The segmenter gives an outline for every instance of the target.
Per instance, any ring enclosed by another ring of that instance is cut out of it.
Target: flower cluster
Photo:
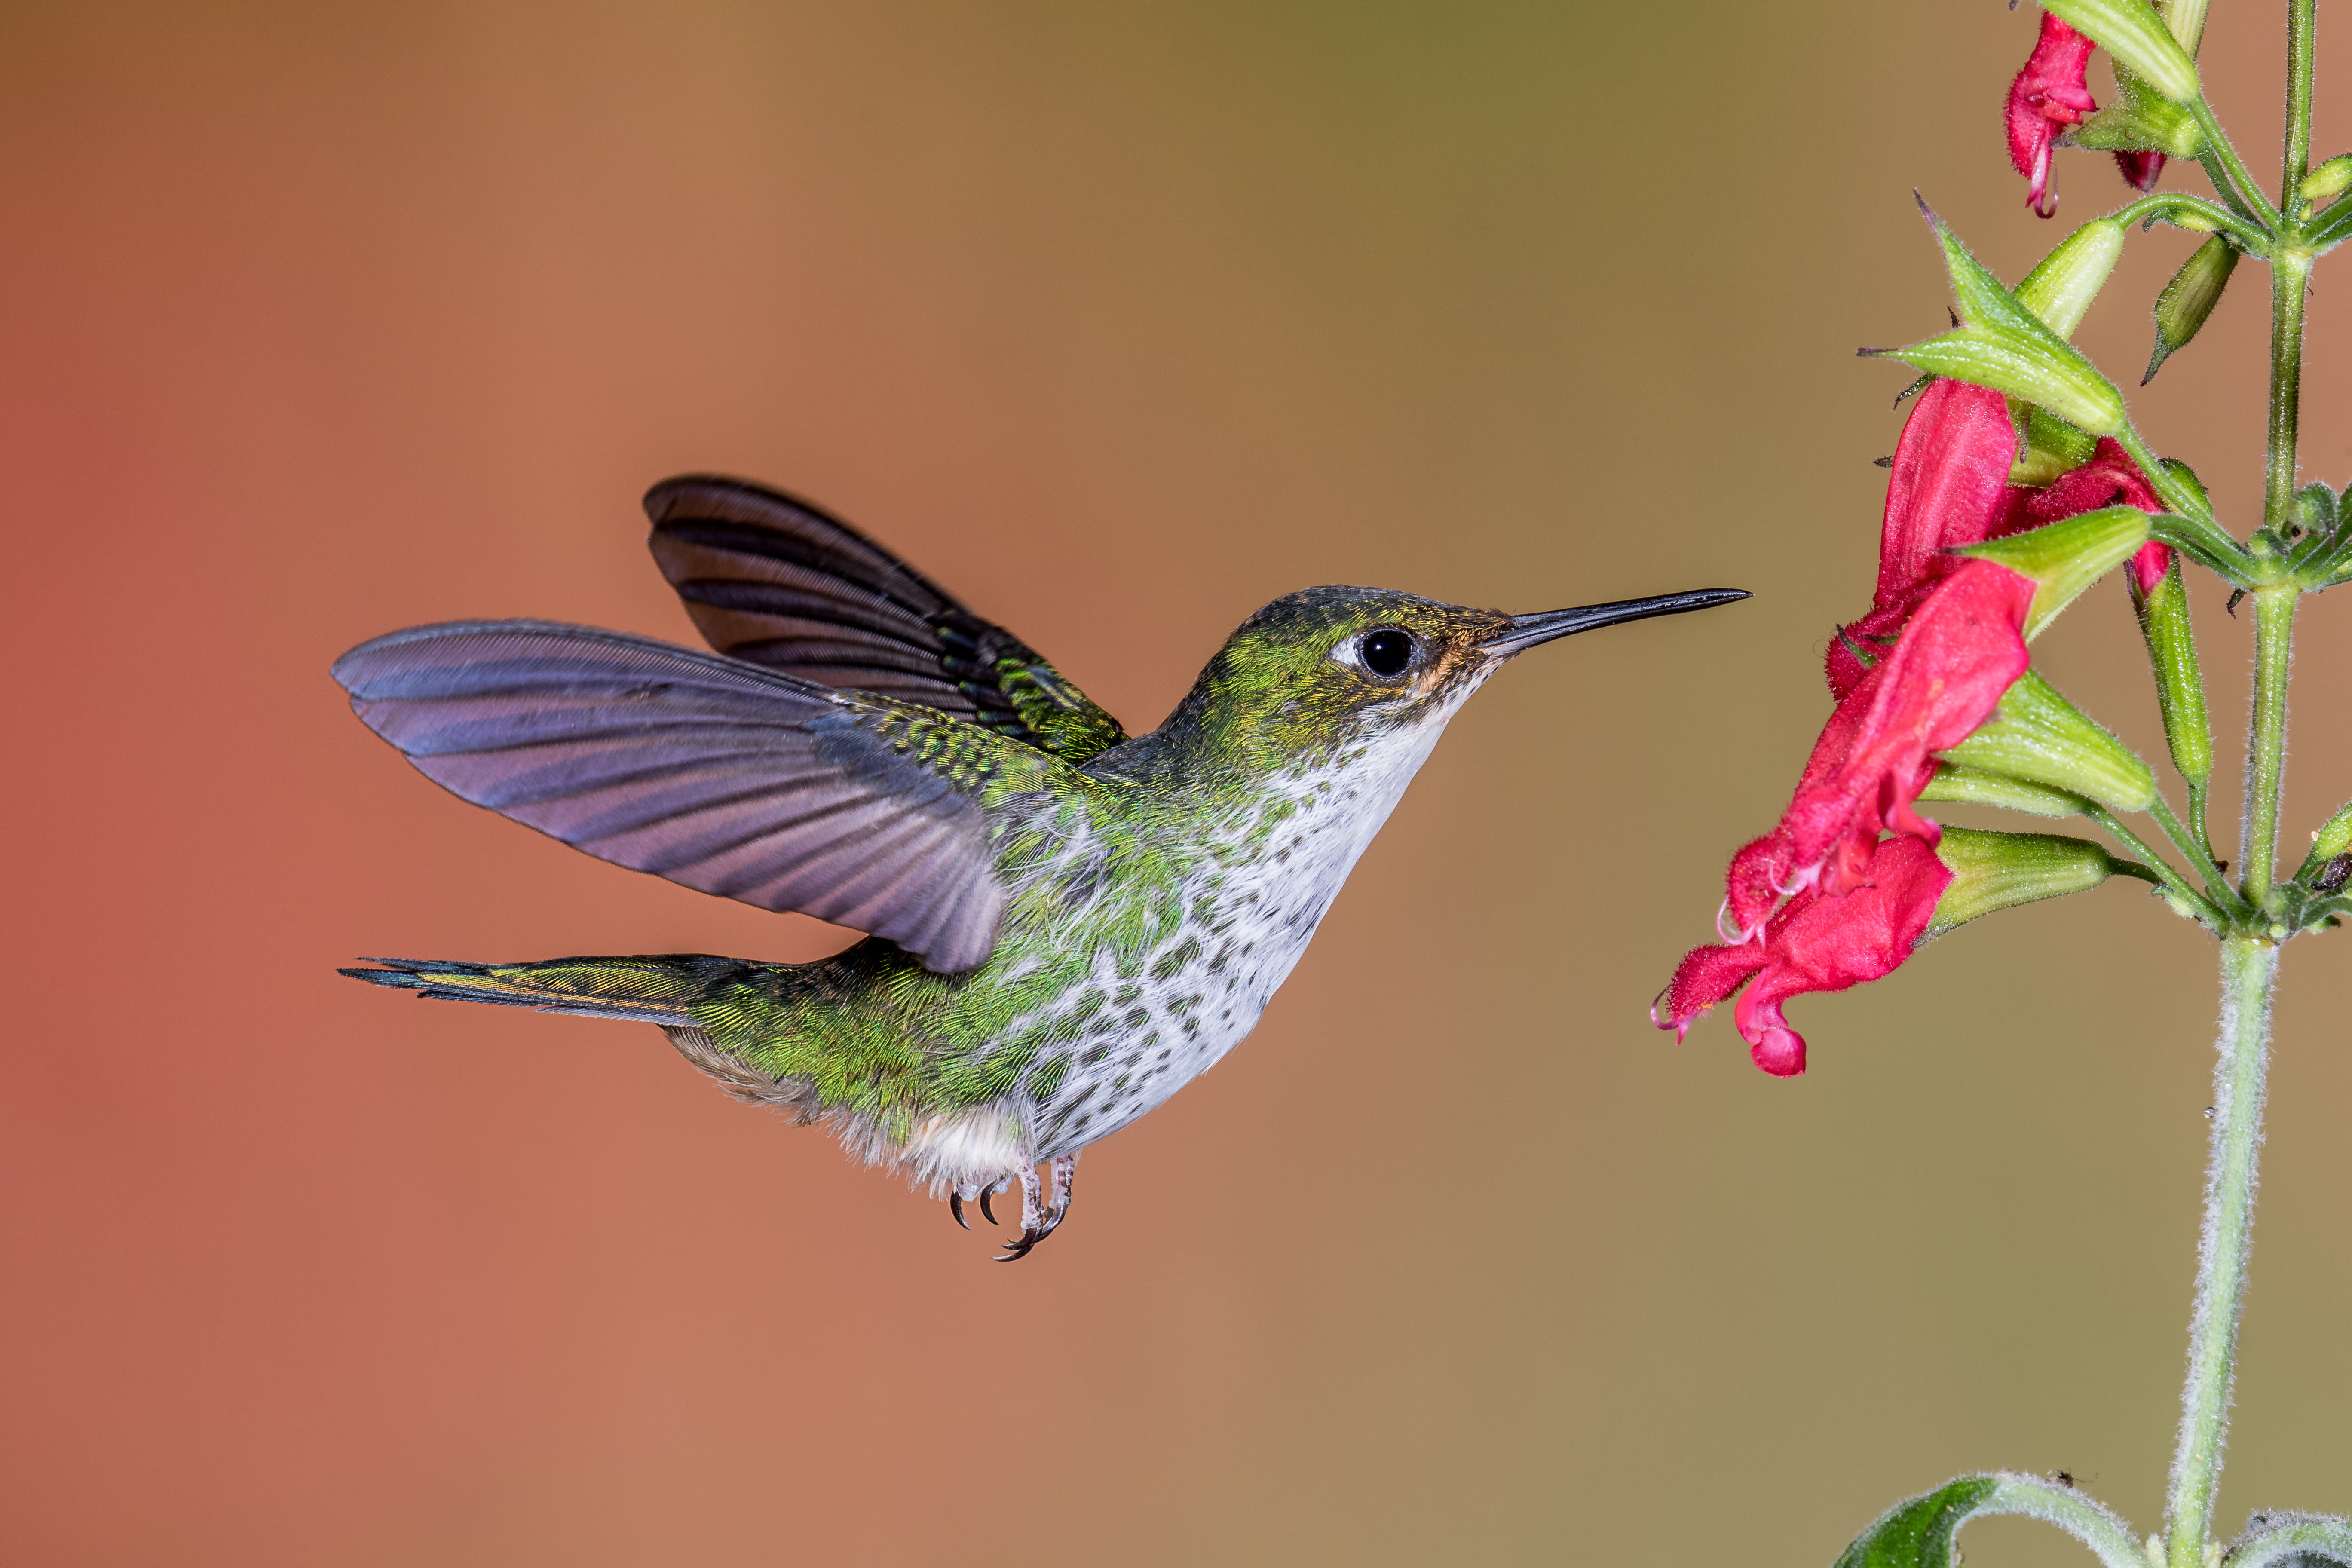
[[[1953,877],[1935,853],[1941,829],[1915,808],[1948,751],[1984,726],[2030,665],[2025,636],[2039,584],[2009,566],[1953,552],[2118,503],[2159,510],[2144,475],[2114,440],[2101,440],[2089,459],[2039,489],[2010,483],[2020,438],[2008,399],[1997,391],[1938,378],[1917,399],[1891,464],[1874,605],[1832,638],[1824,672],[1835,705],[1778,825],[1733,856],[1718,924],[1723,941],[1687,953],[1652,1016],[1682,1037],[1699,1016],[1743,988],[1734,1018],[1759,1067],[1781,1077],[1804,1070],[1805,1044],[1782,1016],[1783,1003],[1799,994],[1841,990],[1897,968],[1926,932]],[[2141,546],[2132,566],[2141,584],[2161,579],[2170,562],[2166,545]]]

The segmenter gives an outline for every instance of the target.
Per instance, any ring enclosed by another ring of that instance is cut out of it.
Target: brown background
[[[1706,936],[1727,852],[1771,819],[1826,708],[1816,663],[1828,628],[1866,603],[1896,371],[1850,354],[1937,329],[1944,299],[1914,184],[2012,279],[2069,226],[2033,223],[2002,160],[1998,106],[2035,23],[1998,5],[7,5],[0,24],[0,490],[7,534],[8,1019],[0,1123],[0,1556],[18,1564],[1825,1562],[1883,1505],[1969,1467],[2065,1468],[2152,1527],[2175,1414],[2214,1013],[2210,950],[2130,884],[1973,927],[1874,988],[1799,1005],[1814,1072],[1769,1081],[1718,1018],[1677,1049],[1643,1016],[1682,948]],[[1152,723],[1246,610],[1309,582],[1370,582],[1517,610],[1730,582],[1754,604],[1577,640],[1515,668],[1459,720],[1251,1043],[1164,1110],[1091,1152],[1075,1226],[1015,1269],[898,1185],[711,1089],[645,1028],[406,1003],[333,976],[356,953],[508,958],[680,949],[807,958],[840,936],[606,868],[436,792],[348,716],[325,665],[362,637],[440,617],[528,614],[688,637],[640,542],[645,485],[707,468],[767,478],[834,504],[1043,647],[1131,724]],[[2345,1507],[2347,1112],[2339,936],[2290,955],[2267,1190],[2225,1506]],[[2210,332],[2136,403],[2157,444],[2197,461],[2241,526],[2257,487],[2263,274],[2248,268]],[[2121,587],[2106,584],[2040,646],[2055,679],[2144,747],[2159,747]],[[2333,679],[2352,642],[2333,598],[2307,615],[2289,830],[2296,842],[2352,776]],[[2210,49],[2216,93],[2259,168],[2273,166],[2280,8],[2221,5]],[[2189,241],[2140,239],[2083,339],[2127,383],[2147,353],[2146,304]],[[2329,268],[2315,308],[2308,470],[2352,469],[2343,331]],[[2199,584],[2226,755],[2242,715],[2245,633]],[[2074,1561],[2038,1527],[1997,1522],[1970,1536],[1972,1563]],[[2061,153],[2057,184],[2073,219],[2123,199],[2103,159]]]

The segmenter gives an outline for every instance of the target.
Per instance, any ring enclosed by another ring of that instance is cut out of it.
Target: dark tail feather
[[[547,1013],[656,1024],[671,1027],[698,1027],[698,1021],[687,1009],[706,992],[714,967],[741,968],[737,961],[689,956],[670,958],[573,958],[520,964],[491,964],[373,958],[364,962],[384,967],[342,969],[339,973],[370,984],[413,992],[424,998],[521,1007]]]

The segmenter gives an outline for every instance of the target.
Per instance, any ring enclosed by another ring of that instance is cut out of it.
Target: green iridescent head
[[[1525,616],[1464,607],[1391,590],[1326,585],[1286,595],[1251,615],[1213,658],[1167,727],[1193,731],[1244,765],[1310,761],[1360,746],[1382,734],[1446,718],[1501,663],[1531,647],[1598,626],[1697,609],[1747,596],[1737,590],[1708,590]]]

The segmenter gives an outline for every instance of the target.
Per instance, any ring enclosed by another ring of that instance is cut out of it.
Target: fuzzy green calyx
[[[1923,801],[1990,806],[2052,818],[2064,818],[2083,813],[2089,803],[2067,792],[1946,762],[1917,798]]]
[[[2080,514],[2021,533],[1959,549],[1956,553],[1992,561],[2036,582],[2037,590],[2025,623],[2024,637],[2030,642],[2091,584],[2134,554],[2149,537],[2150,514],[2130,506],[2116,506]]]
[[[1983,267],[1923,201],[1920,206],[1943,251],[1961,324],[1953,331],[1904,348],[1864,353],[1898,359],[1926,372],[1982,385],[2041,406],[2092,436],[2114,436],[2127,427],[2122,395],[2079,353]]]
[[[2084,714],[2037,673],[2029,669],[2003,696],[1993,720],[1942,755],[1966,767],[2072,793],[2116,811],[2135,812],[2146,809],[2158,798],[2155,779],[2147,765],[2107,731]]]
[[[1936,938],[1968,921],[2009,908],[2089,889],[2105,882],[2116,870],[2116,861],[2102,846],[2087,840],[2054,835],[1946,828],[1937,850],[1937,858],[1955,874],[1939,900],[1923,942]]]
[[[2118,263],[2125,247],[2126,226],[2111,218],[2099,218],[2084,225],[2054,248],[2022,279],[2014,292],[2017,300],[2062,338],[2070,338]]]
[[[2213,766],[2213,743],[2180,561],[2176,557],[2153,588],[2143,595],[2135,579],[2133,585],[2134,605],[2157,680],[2158,700],[2168,746],[2176,768],[2193,789],[2202,792]]]
[[[2154,307],[2155,345],[2141,384],[2147,384],[2168,356],[2193,339],[2218,304],[2239,261],[2239,252],[2223,236],[2216,234],[2198,247],[2160,293]]]

